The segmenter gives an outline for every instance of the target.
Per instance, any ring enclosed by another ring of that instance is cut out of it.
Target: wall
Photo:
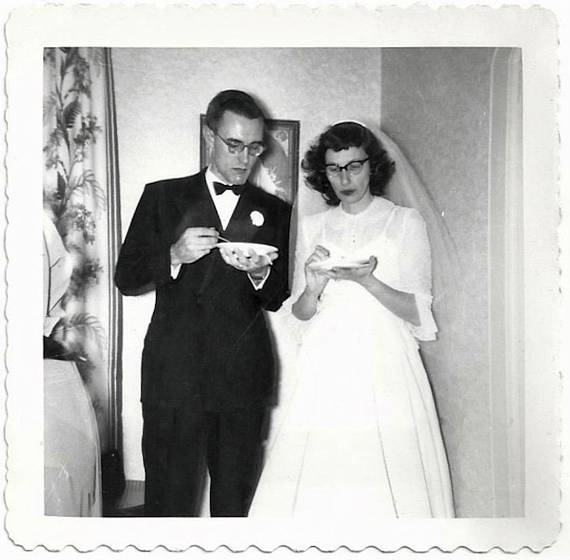
[[[243,89],[252,93],[265,103],[270,117],[301,121],[300,144],[302,154],[311,140],[328,124],[347,117],[380,120],[380,49],[113,49],[112,55],[116,89],[121,193],[121,214],[123,238],[145,183],[163,178],[187,175],[199,169],[199,114],[205,112],[208,101],[220,90],[231,88]],[[151,294],[136,298],[123,298],[124,322],[123,367],[123,422],[125,469],[127,479],[144,479],[144,472],[140,450],[141,424],[139,399],[140,393],[140,359],[142,344],[155,298]],[[301,185],[298,200],[302,213],[312,213],[321,207],[320,198]],[[280,344],[281,352],[287,354],[287,344]],[[277,316],[276,328],[279,339],[279,321]]]
[[[424,355],[436,397],[451,468],[457,513],[462,516],[488,516],[501,513],[495,510],[491,445],[491,381],[489,377],[488,276],[488,196],[490,81],[493,49],[412,49],[382,49],[382,127],[402,148],[427,186],[441,210],[458,250],[462,267],[461,285],[465,304],[455,320],[452,334],[441,332],[441,336],[451,342],[451,355],[443,356],[437,346],[424,348]]]

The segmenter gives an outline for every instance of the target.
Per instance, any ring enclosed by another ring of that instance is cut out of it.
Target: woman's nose
[[[347,169],[342,169],[340,173],[340,181],[342,185],[345,185],[350,183],[350,177]]]

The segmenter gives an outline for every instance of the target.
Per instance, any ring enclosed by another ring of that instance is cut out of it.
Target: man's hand
[[[207,254],[215,247],[218,242],[218,233],[214,228],[200,227],[192,227],[186,229],[177,241],[171,246],[170,251],[171,265],[175,266],[181,264],[192,263],[198,260]]]

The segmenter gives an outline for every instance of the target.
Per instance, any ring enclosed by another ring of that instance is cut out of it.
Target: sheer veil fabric
[[[404,154],[394,141],[384,132],[371,126],[367,127],[378,137],[396,165],[396,171],[387,188],[385,195],[388,199],[396,204],[416,209],[421,215],[426,223],[430,242],[432,261],[433,305],[440,324],[443,318],[442,314],[449,319],[449,314],[459,295],[460,263],[459,256],[453,240],[441,213],[431,195]],[[440,325],[441,331],[445,325]]]

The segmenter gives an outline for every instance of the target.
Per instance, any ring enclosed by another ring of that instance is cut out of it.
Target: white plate
[[[278,250],[276,247],[269,245],[257,243],[243,242],[221,242],[217,244],[218,248],[222,249],[226,249],[233,252],[237,250],[244,252],[246,255],[248,254],[267,255],[268,253],[277,252]]]
[[[360,268],[368,266],[370,263],[370,259],[356,259],[348,258],[332,257],[314,265],[314,269],[315,268],[326,270],[331,270],[334,268]]]

